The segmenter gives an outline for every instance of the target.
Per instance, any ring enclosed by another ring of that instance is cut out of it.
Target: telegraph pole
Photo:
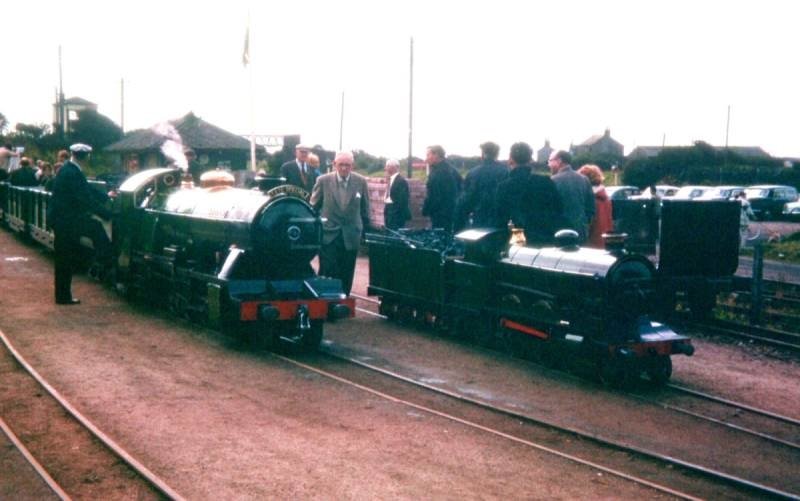
[[[58,119],[62,142],[65,139],[67,118],[66,117],[63,87],[62,64],[62,55],[61,44],[58,47],[59,73],[59,84],[58,107],[57,117]]]
[[[726,130],[725,141],[724,161],[723,165],[726,171],[727,169],[727,164],[729,153],[728,149],[729,145],[729,136],[730,114],[730,105],[728,105],[727,110]],[[719,183],[722,184],[723,167],[722,169],[721,167],[719,175]]]
[[[408,149],[407,172],[407,178],[410,180],[413,174],[412,169],[412,154],[413,120],[413,77],[414,45],[413,36],[410,39],[410,69],[409,92],[409,115],[408,138]]]
[[[345,94],[342,90],[341,96],[340,119],[339,146],[338,151],[342,151],[343,143],[343,132],[344,110],[344,106]]]
[[[124,135],[124,78],[120,78],[120,127]]]

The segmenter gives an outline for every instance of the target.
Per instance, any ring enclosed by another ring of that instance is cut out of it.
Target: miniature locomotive
[[[220,185],[207,188],[182,187],[180,169],[156,168],[135,174],[120,186],[114,205],[112,236],[115,257],[111,275],[118,290],[156,305],[167,307],[177,314],[248,339],[260,347],[296,347],[303,350],[315,349],[322,340],[324,321],[354,316],[354,301],[345,295],[339,280],[316,276],[310,264],[321,244],[321,220],[304,198],[304,193],[290,186],[277,186],[265,192]],[[49,193],[35,188],[22,188],[2,185],[3,217],[14,230],[23,232],[52,247],[52,235],[47,228],[46,209]]]
[[[606,250],[577,247],[577,233],[567,230],[558,233],[556,247],[536,248],[508,244],[509,234],[507,229],[471,229],[458,234],[452,242],[441,236],[430,246],[431,234],[403,232],[392,235],[370,235],[370,282],[368,293],[381,298],[381,311],[390,318],[426,324],[475,338],[484,344],[503,344],[515,353],[557,364],[566,358],[576,358],[610,384],[625,385],[644,372],[653,383],[662,384],[670,378],[672,370],[671,354],[693,355],[694,349],[689,339],[654,319],[664,315],[663,305],[679,291],[687,293],[693,308],[707,312],[709,297],[715,298],[718,285],[732,276],[738,262],[738,209],[734,204],[713,202],[690,206],[677,202],[665,204],[661,240],[661,265],[657,268],[644,256],[626,252],[619,241],[608,240]],[[696,234],[698,223],[709,227]],[[707,243],[714,241],[711,252]]]

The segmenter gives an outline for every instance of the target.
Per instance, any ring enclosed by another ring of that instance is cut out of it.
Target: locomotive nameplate
[[[273,188],[266,192],[266,196],[272,197],[280,195],[286,195],[293,196],[304,199],[309,199],[309,192],[297,186],[286,184],[288,185],[283,185]]]

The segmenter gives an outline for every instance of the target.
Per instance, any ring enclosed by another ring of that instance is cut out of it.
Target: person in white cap
[[[295,148],[296,159],[282,164],[280,172],[282,177],[286,178],[288,183],[302,188],[311,193],[319,173],[308,164],[310,148],[303,144],[298,144]]]
[[[80,255],[80,237],[87,234],[92,240],[97,260],[109,262],[111,255],[110,243],[101,225],[89,216],[93,213],[106,219],[110,219],[110,213],[103,207],[97,192],[90,187],[81,169],[81,164],[87,161],[92,150],[90,146],[78,143],[70,147],[71,157],[59,170],[53,182],[52,196],[48,208],[48,220],[54,232],[55,290],[55,303],[62,305],[75,305],[81,302],[73,297],[71,291],[71,284],[75,257]]]

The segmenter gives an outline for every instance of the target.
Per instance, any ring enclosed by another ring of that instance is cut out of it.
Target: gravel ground
[[[269,498],[358,499],[393,498],[409,499],[564,498],[637,499],[658,497],[654,492],[597,472],[377,398],[285,364],[270,355],[245,352],[217,334],[123,303],[109,291],[78,277],[73,288],[84,303],[74,308],[52,305],[52,263],[39,249],[21,244],[5,232],[0,232],[0,286],[5,292],[0,299],[0,326],[32,364],[83,413],[185,497],[196,499],[260,499]],[[30,497],[30,492],[14,492],[14,498]],[[348,323],[336,327],[346,332]]]

